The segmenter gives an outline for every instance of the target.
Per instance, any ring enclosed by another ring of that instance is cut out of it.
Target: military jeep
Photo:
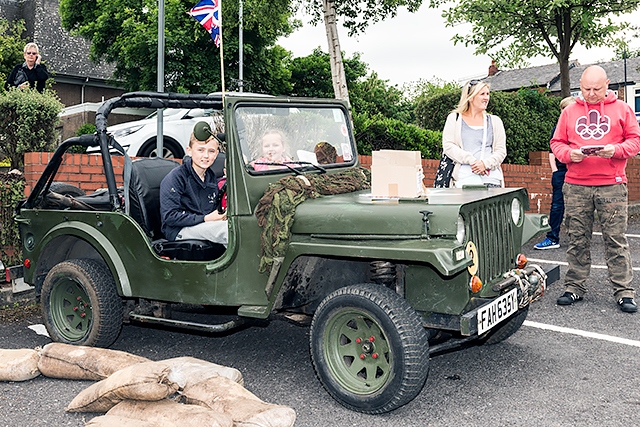
[[[229,331],[256,318],[264,320],[282,316],[310,325],[310,356],[321,383],[338,402],[352,410],[373,414],[391,411],[412,400],[420,392],[428,375],[430,354],[474,341],[489,344],[505,340],[522,326],[532,301],[542,295],[546,284],[557,278],[557,268],[546,271],[536,265],[528,265],[520,245],[548,227],[545,215],[528,214],[528,192],[522,188],[429,189],[426,196],[411,198],[375,197],[369,189],[369,172],[360,167],[347,103],[337,100],[170,94],[137,92],[106,101],[96,113],[97,134],[71,138],[60,145],[28,197],[18,205],[17,216],[23,247],[25,281],[34,287],[40,298],[45,325],[53,340],[78,345],[109,346],[117,339],[124,320],[216,333]],[[208,132],[223,141],[226,154],[226,192],[229,238],[228,246],[195,240],[167,241],[160,231],[159,183],[178,163],[157,157],[132,160],[106,129],[108,114],[117,107],[174,108],[201,108],[221,111],[225,129],[203,126],[196,131]],[[89,194],[55,177],[68,149],[74,146],[99,147],[107,186]],[[270,129],[279,129],[285,135],[288,160],[280,163],[259,162],[261,134]],[[114,173],[112,156],[125,156],[122,182]],[[327,149],[321,157],[316,150],[319,143]],[[198,312],[197,318],[185,317],[183,312]]]

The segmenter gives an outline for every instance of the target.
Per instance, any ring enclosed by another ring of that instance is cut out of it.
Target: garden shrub
[[[560,113],[559,104],[561,98],[530,89],[522,89],[516,92],[491,92],[491,97],[487,111],[500,117],[504,124],[506,136],[507,156],[504,162],[511,164],[528,164],[528,152],[539,151],[548,151],[551,132],[556,123]],[[416,106],[416,119],[418,124],[427,129],[442,130],[448,114],[456,107],[460,97],[459,91],[441,94],[427,99],[421,99]]]
[[[2,263],[6,266],[16,265],[22,263],[21,253],[18,249],[20,248],[20,241],[17,223],[14,220],[15,207],[19,200],[24,198],[25,181],[22,174],[10,173],[1,173],[0,177],[0,253]]]
[[[46,89],[42,94],[33,89],[24,90],[13,88],[4,93],[0,94],[0,153],[10,159],[11,168],[22,169],[23,161],[23,153],[33,151],[51,151],[55,146],[57,137],[55,128],[59,122],[58,114],[62,111],[63,106],[56,94]]]
[[[359,154],[370,155],[372,151],[386,149],[420,151],[422,158],[431,159],[438,158],[441,144],[441,132],[421,128],[415,125],[409,124],[402,121],[381,116],[371,116],[364,114],[354,114],[354,131]]]

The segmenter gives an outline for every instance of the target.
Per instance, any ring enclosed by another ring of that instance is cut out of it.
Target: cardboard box
[[[402,198],[414,198],[424,196],[423,173],[420,151],[382,150],[372,152],[371,181],[372,179],[371,191],[373,197]]]

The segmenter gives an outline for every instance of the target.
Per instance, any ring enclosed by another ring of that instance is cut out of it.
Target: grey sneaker
[[[618,300],[618,304],[622,312],[633,313],[637,312],[637,306],[633,298],[631,298],[626,297]]]
[[[576,294],[568,291],[561,296],[557,299],[557,304],[560,305],[570,305],[577,301],[584,299]]]

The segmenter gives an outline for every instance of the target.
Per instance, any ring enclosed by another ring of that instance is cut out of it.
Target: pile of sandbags
[[[116,350],[52,343],[39,350],[0,350],[0,381],[21,381],[34,378],[40,374],[55,378],[89,380],[97,381],[77,395],[64,410],[71,412],[105,413],[88,421],[87,426],[98,427],[125,426],[188,427],[292,427],[295,421],[295,411],[289,407],[265,402],[244,388],[244,380],[239,370],[191,357],[184,357],[155,361]]]
[[[32,379],[40,375],[38,368],[38,362],[39,358],[38,351],[30,349],[0,349],[0,381],[24,381]]]

